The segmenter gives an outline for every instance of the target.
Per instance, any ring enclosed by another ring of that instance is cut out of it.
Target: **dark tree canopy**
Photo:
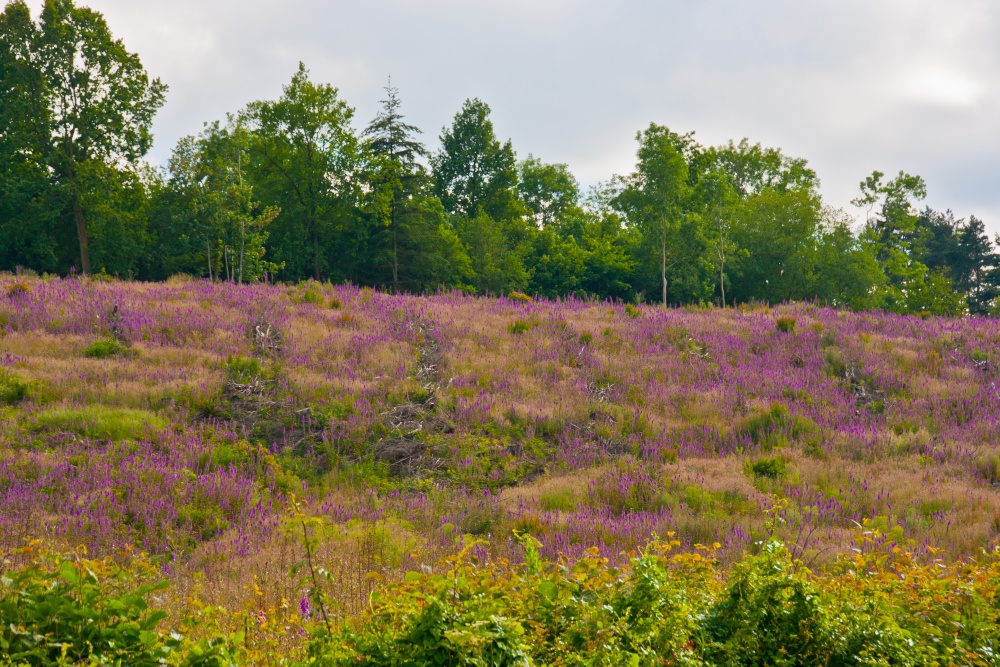
[[[8,4],[3,16],[4,107],[11,103],[20,117],[16,130],[20,146],[16,150],[52,175],[65,196],[50,198],[53,206],[61,199],[70,206],[79,246],[79,262],[85,274],[91,271],[91,228],[87,186],[94,181],[87,176],[105,167],[116,170],[134,168],[137,161],[148,152],[152,142],[150,129],[155,113],[163,105],[166,88],[158,79],[150,79],[136,54],[130,52],[111,33],[101,14],[73,4],[72,0],[46,0],[38,24],[32,23],[26,5],[20,0]],[[98,234],[97,242],[111,244],[112,238]]]

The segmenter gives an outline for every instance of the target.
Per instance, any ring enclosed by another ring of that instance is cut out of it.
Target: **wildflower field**
[[[455,293],[418,298],[308,282],[296,286],[238,285],[174,279],[164,284],[23,278],[0,275],[0,659],[31,664],[101,660],[147,664],[585,665],[1000,664],[1000,564],[993,553],[1000,539],[1000,321],[837,311],[813,305],[676,310],[598,302],[476,298]],[[81,627],[125,633],[106,650]]]

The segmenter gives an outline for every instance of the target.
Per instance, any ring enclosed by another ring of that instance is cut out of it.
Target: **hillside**
[[[301,580],[288,574],[301,553],[299,526],[316,525],[314,563],[332,574],[325,590],[339,617],[352,617],[368,606],[369,592],[456,552],[463,533],[483,539],[474,549],[480,562],[522,561],[524,551],[513,530],[535,537],[543,559],[607,558],[612,566],[654,540],[674,540],[680,553],[711,551],[723,569],[773,537],[785,543],[792,557],[818,572],[851,550],[865,525],[864,549],[969,559],[997,545],[1000,526],[998,321],[837,311],[805,304],[729,309],[669,309],[596,302],[474,298],[455,293],[420,298],[310,282],[296,286],[238,285],[176,280],[163,284],[21,278],[0,278],[0,554],[36,539],[56,552],[84,545],[92,557],[117,556],[130,547],[152,555],[171,584],[167,605],[176,614],[195,601],[287,615],[304,593]],[[297,522],[290,510],[292,498],[307,499]],[[274,640],[279,648],[302,642],[290,634]]]

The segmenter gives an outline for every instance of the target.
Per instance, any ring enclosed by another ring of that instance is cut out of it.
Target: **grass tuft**
[[[130,357],[135,355],[135,351],[131,349],[128,345],[114,338],[104,338],[91,343],[84,351],[84,356],[88,358],[99,359],[105,359],[118,356],[125,357]]]
[[[166,429],[169,423],[164,417],[145,410],[114,408],[101,405],[92,405],[78,408],[54,408],[41,413],[35,418],[32,431],[66,432],[73,433],[85,438],[102,441],[114,441],[147,437],[158,431]]]

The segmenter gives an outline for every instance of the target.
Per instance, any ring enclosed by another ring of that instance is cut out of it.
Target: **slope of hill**
[[[287,574],[301,553],[301,530],[315,524],[313,563],[331,574],[326,593],[340,616],[351,617],[367,607],[370,592],[453,553],[465,533],[485,540],[474,548],[479,560],[520,562],[525,552],[514,531],[537,538],[542,559],[600,557],[622,564],[652,540],[674,538],[681,553],[707,544],[723,567],[772,538],[785,542],[791,557],[818,571],[852,550],[864,525],[864,549],[969,558],[996,546],[1000,532],[999,323],[991,319],[948,319],[840,312],[811,305],[671,310],[595,302],[473,298],[454,293],[428,297],[396,296],[341,285],[245,286],[176,280],[163,284],[27,279],[0,276],[0,554],[37,539],[55,550],[84,546],[95,556],[115,556],[128,547],[162,558],[175,612],[192,601],[294,616],[303,581]],[[288,513],[292,498],[307,499],[298,522]]]

